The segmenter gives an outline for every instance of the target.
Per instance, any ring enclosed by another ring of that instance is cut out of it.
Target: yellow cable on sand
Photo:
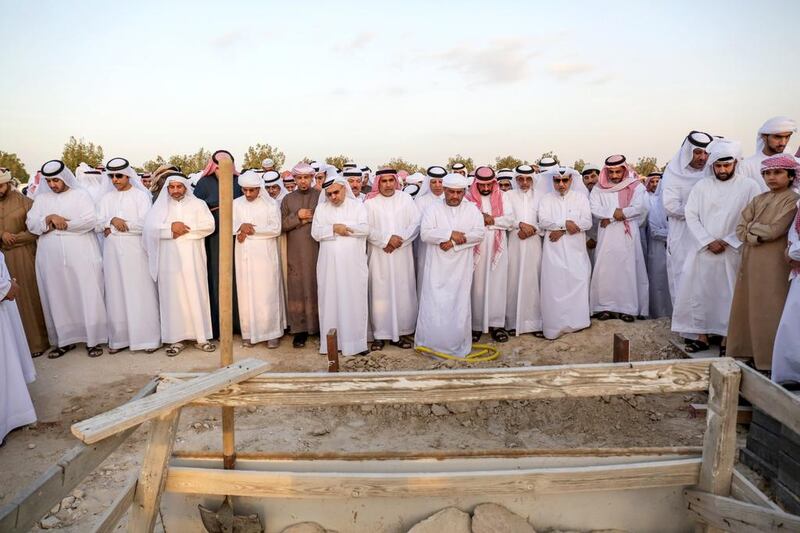
[[[486,344],[472,344],[473,350],[479,350],[472,352],[465,357],[459,357],[439,352],[423,346],[418,346],[414,348],[416,352],[432,355],[436,357],[444,359],[471,362],[483,362],[497,359],[500,355],[500,351],[494,346]]]

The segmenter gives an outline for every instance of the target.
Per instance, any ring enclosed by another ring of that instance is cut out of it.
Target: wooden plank
[[[719,358],[706,360],[653,361],[619,364],[560,365],[536,367],[367,373],[350,372],[334,374],[306,373],[269,373],[195,400],[193,405],[226,405],[239,406],[262,405],[301,406],[448,402],[457,401],[508,400],[635,394],[658,394],[676,392],[705,391],[708,387],[709,366]],[[178,384],[197,374],[162,374],[162,386]]]
[[[781,510],[774,502],[739,471],[735,469],[733,473],[731,488],[731,496],[739,500],[775,510]]]
[[[138,483],[131,506],[131,513],[128,525],[128,531],[132,533],[152,532],[158,515],[160,499],[166,481],[169,459],[171,455],[181,410],[178,408],[153,420],[147,447],[144,457]]]
[[[264,372],[268,365],[264,362],[257,359],[247,359],[185,382],[167,391],[134,401],[73,425],[71,429],[73,434],[85,443],[94,443],[153,418],[161,416],[194,400]]]
[[[736,362],[742,372],[741,387],[741,394],[756,407],[783,424],[796,433],[800,434],[800,398],[774,383],[761,374],[746,365]]]
[[[445,473],[327,473],[277,472],[179,467],[170,467],[167,479],[166,491],[193,494],[288,498],[346,498],[428,496],[448,497],[456,493],[462,496],[506,493],[533,492],[537,494],[594,491],[626,490],[653,487],[692,486],[698,481],[701,458],[668,460],[614,465]]]
[[[751,406],[739,406],[737,412],[737,424],[747,424],[751,423],[753,415],[753,410]],[[705,418],[707,411],[707,404],[691,403],[689,407],[690,418]]]
[[[41,519],[51,508],[65,497],[91,472],[100,464],[123,442],[135,431],[134,427],[93,445],[79,444],[68,451],[52,466],[33,482],[15,495],[13,499],[0,509],[0,532],[20,532],[30,530],[34,523]],[[155,393],[158,381],[154,379],[149,382],[132,397],[131,402]]]
[[[629,339],[623,335],[615,333],[613,339],[613,363],[630,362],[630,346]]]
[[[699,457],[702,452],[702,446],[680,446],[676,447],[591,448],[527,449],[452,450],[346,452],[342,451],[320,452],[245,452],[237,453],[237,458],[243,460],[283,461],[296,460],[302,461],[317,460],[339,460],[343,461],[432,459],[437,460],[471,458],[514,458],[537,457],[615,457],[638,456],[683,455]],[[173,458],[185,460],[198,459],[222,459],[222,455],[219,451],[177,450],[173,452]]]
[[[124,516],[133,502],[138,480],[138,477],[133,477],[125,486],[123,490],[112,503],[97,523],[93,531],[95,533],[109,533],[113,532],[121,518]]]
[[[707,427],[704,437],[702,463],[699,482],[697,486],[698,490],[727,497],[730,493],[736,450],[736,416],[738,404],[738,395],[741,373],[734,361],[726,358],[712,364],[710,370],[709,398],[707,416]],[[711,525],[700,528],[711,533],[722,531]]]
[[[684,490],[689,510],[703,523],[720,531],[729,531],[747,533],[775,533],[800,531],[800,516],[790,514],[749,503],[740,502],[732,498],[710,494],[706,492],[694,490]]]
[[[339,372],[338,343],[337,334],[337,330],[334,328],[329,330],[326,340],[327,346],[328,372],[334,373]]]

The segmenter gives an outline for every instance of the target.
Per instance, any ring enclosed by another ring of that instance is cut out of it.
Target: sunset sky
[[[0,150],[18,153],[31,174],[46,160],[57,157],[71,134],[102,145],[107,159],[119,155],[138,165],[154,156],[226,148],[239,160],[248,146],[260,142],[279,146],[290,164],[305,156],[317,159],[341,153],[374,167],[396,156],[424,166],[443,162],[458,152],[483,163],[508,153],[529,160],[554,149],[565,163],[579,158],[599,163],[607,154],[654,155],[664,164],[692,128],[743,141],[745,156],[754,151],[756,130],[770,116],[787,115],[800,120],[800,72],[797,51],[800,4],[797,0],[765,1],[647,2],[535,2],[319,2],[4,2],[0,89]]]

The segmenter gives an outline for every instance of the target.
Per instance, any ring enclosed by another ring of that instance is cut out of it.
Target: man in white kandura
[[[41,172],[45,180],[37,189],[32,209],[28,212],[26,222],[29,231],[39,236],[36,257],[36,275],[50,344],[55,347],[48,355],[49,359],[61,357],[77,343],[86,343],[89,357],[97,357],[103,354],[102,344],[108,342],[107,314],[105,305],[102,260],[98,243],[95,236],[96,220],[95,204],[88,193],[79,186],[73,174],[62,161],[52,160],[43,165]]]
[[[325,180],[321,185],[322,189],[312,222],[311,236],[320,243],[316,272],[317,278],[320,331],[323,335],[332,329],[337,329],[338,349],[346,356],[367,354],[368,305],[368,271],[366,251],[366,240],[369,230],[367,211],[364,204],[355,199],[344,177],[336,176]],[[320,353],[327,354],[327,344],[320,341]]]
[[[475,180],[470,187],[468,198],[479,210],[483,217],[486,230],[483,240],[475,249],[476,261],[471,291],[472,315],[472,341],[476,342],[480,339],[481,333],[491,333],[492,339],[497,342],[508,342],[508,334],[505,328],[505,321],[508,275],[507,230],[512,227],[513,219],[511,209],[504,200],[493,169],[487,166],[482,166],[475,169]]]
[[[504,201],[508,203],[513,213],[513,226],[508,237],[508,251],[509,257],[506,314],[506,328],[518,336],[524,333],[532,333],[538,337],[542,337],[542,320],[540,302],[540,274],[542,251],[542,240],[538,226],[538,214],[540,194],[534,190],[534,178],[535,170],[529,165],[520,165],[514,170],[515,188],[505,193]]]
[[[797,124],[795,120],[785,116],[777,116],[766,121],[758,131],[756,141],[756,150],[754,154],[740,162],[740,174],[756,181],[760,188],[761,192],[766,192],[768,188],[761,174],[761,164],[764,159],[784,152],[790,140],[793,133],[797,132]],[[798,183],[793,185],[797,189]]]
[[[398,190],[399,183],[395,169],[384,169],[376,171],[376,189],[369,193],[364,204],[367,210],[369,227],[368,246],[370,325],[374,339],[370,350],[381,350],[387,340],[393,345],[406,349],[413,348],[413,340],[406,337],[414,333],[418,308],[417,292],[412,244],[418,235],[421,217],[413,199],[406,193]]]
[[[690,193],[694,186],[703,178],[708,156],[707,148],[712,139],[711,135],[697,131],[691,131],[684,140],[679,150],[666,166],[662,179],[661,187],[662,204],[667,217],[668,226],[667,245],[667,272],[671,299],[674,308],[686,259],[690,252],[698,245],[686,223],[684,210]]]
[[[36,373],[15,299],[19,294],[21,289],[16,280],[12,279],[6,266],[4,255],[0,251],[0,367],[2,371],[0,375],[0,404],[0,446],[4,442],[6,435],[13,429],[35,422],[37,418],[27,385],[35,380]]]
[[[415,204],[419,211],[422,217],[429,206],[435,203],[440,203],[444,200],[443,189],[443,179],[447,174],[446,168],[439,166],[432,166],[427,169],[426,174],[420,186],[420,189],[415,198]],[[419,300],[422,283],[425,260],[425,255],[427,247],[419,235],[413,244],[414,250],[418,299]]]
[[[625,155],[612,155],[606,159],[598,180],[589,197],[593,217],[599,219],[599,227],[594,267],[590,287],[590,309],[600,321],[616,318],[632,323],[635,316],[643,317],[649,313],[649,290],[646,266],[640,235],[640,224],[647,214],[647,204],[646,191],[632,167],[627,164]]]
[[[280,258],[278,250],[278,238],[281,234],[281,217],[279,205],[265,189],[261,176],[256,171],[248,170],[237,178],[243,195],[233,201],[233,230],[236,237],[235,251],[236,284],[241,332],[244,347],[249,347],[267,340],[267,348],[277,348],[287,324]]]
[[[97,205],[98,223],[105,237],[103,249],[103,267],[109,334],[109,353],[116,353],[125,348],[151,353],[161,347],[161,339],[157,287],[148,270],[148,261],[142,239],[142,231],[145,217],[151,207],[151,194],[142,184],[139,176],[125,158],[113,158],[106,163],[106,188]]]
[[[421,238],[426,247],[424,273],[415,338],[415,347],[425,347],[440,353],[464,358],[471,353],[471,328],[472,322],[470,293],[466,289],[472,281],[474,266],[474,247],[482,242],[486,231],[483,216],[472,202],[463,200],[469,180],[464,176],[454,173],[446,175],[443,181],[445,201],[434,203],[423,213],[420,231]]]
[[[708,334],[722,336],[720,353],[724,356],[730,310],[739,267],[741,242],[736,235],[736,227],[742,211],[752,198],[760,193],[760,188],[756,181],[739,173],[740,143],[724,139],[716,139],[708,145],[708,165],[705,177],[692,189],[685,207],[686,222],[697,244],[688,254],[672,317],[672,331],[696,335],[697,339],[687,340],[686,350],[690,352],[704,351],[709,348]]]
[[[183,341],[192,340],[197,348],[206,352],[212,352],[217,348],[208,340],[212,338],[212,329],[205,246],[203,239],[214,231],[214,219],[206,203],[193,195],[188,177],[178,172],[169,172],[157,199],[146,218],[143,233],[143,240],[148,259],[150,275],[158,284],[162,342],[171,344],[166,351],[168,356],[175,357],[185,348]]]
[[[541,305],[544,336],[548,339],[555,339],[566,333],[580,330],[591,326],[589,306],[589,287],[591,266],[587,250],[585,232],[592,227],[592,217],[587,191],[579,173],[572,169],[555,169],[540,175],[540,179],[548,180],[552,186],[552,191],[545,194],[539,203],[539,227],[544,233],[541,275]]]

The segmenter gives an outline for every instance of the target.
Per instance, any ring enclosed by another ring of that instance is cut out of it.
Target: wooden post
[[[615,333],[613,340],[613,363],[626,362],[630,362],[630,357],[629,340],[621,334]]]
[[[704,438],[701,470],[697,490],[720,496],[730,496],[736,449],[736,428],[738,401],[738,393],[741,376],[741,372],[732,359],[723,359],[712,364],[710,368],[708,409],[707,414],[707,427]],[[699,522],[696,530],[709,533],[723,531],[715,527]]]
[[[328,372],[339,372],[338,346],[337,331],[334,327],[334,329],[330,329],[327,335],[327,348],[328,368]]]
[[[234,168],[233,161],[227,152],[220,151],[215,154],[218,166],[217,174],[219,191],[219,305],[220,337],[220,367],[225,366],[233,363],[233,321],[232,297],[233,285],[233,247],[232,214]],[[224,468],[233,469],[235,464],[234,412],[233,407],[222,407],[223,457]]]
[[[158,515],[160,499],[167,477],[168,465],[173,446],[181,409],[177,408],[168,413],[153,420],[150,435],[132,505],[128,526],[128,532],[133,533],[152,532]]]

